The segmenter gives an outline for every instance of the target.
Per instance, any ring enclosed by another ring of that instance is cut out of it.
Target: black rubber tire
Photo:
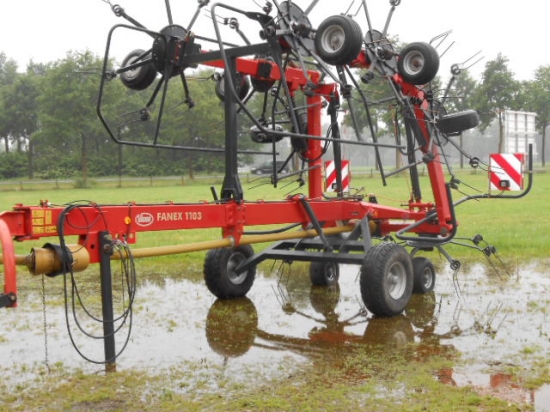
[[[308,149],[308,139],[297,137],[290,137],[291,145],[294,151],[300,155],[303,155]],[[308,133],[308,116],[307,112],[302,112],[298,114],[297,122],[298,130],[296,132],[294,125],[291,129],[293,133],[306,134]]]
[[[221,299],[230,299],[244,297],[251,288],[255,278],[256,270],[255,266],[240,274],[236,274],[234,270],[238,265],[253,255],[254,251],[250,245],[241,245],[234,248],[227,248],[213,249],[208,252],[206,256],[203,271],[206,284],[209,290],[217,297]]]
[[[357,58],[361,50],[362,44],[362,31],[358,23],[349,16],[339,15],[332,16],[324,20],[320,25],[317,30],[315,38],[315,48],[320,58],[327,63],[333,65],[347,65]],[[338,43],[334,47],[334,40]]]
[[[257,311],[252,301],[245,297],[245,298],[230,300],[216,300],[209,310],[207,317],[205,330],[207,342],[213,351],[225,357],[238,357],[243,355],[248,352],[254,343],[258,328],[258,316]]]
[[[312,285],[319,286],[329,286],[334,285],[338,283],[340,273],[339,270],[339,264],[336,262],[332,262],[312,261],[310,265],[309,272],[310,278]]]
[[[365,258],[361,267],[360,286],[362,298],[368,310],[376,316],[387,317],[398,315],[405,309],[412,295],[413,281],[413,270],[411,257],[402,246],[394,243],[386,242],[370,248],[365,255]]]
[[[397,64],[398,71],[406,82],[416,85],[422,85],[428,83],[434,79],[438,72],[440,61],[439,56],[436,49],[427,43],[421,42],[416,42],[408,45],[400,52]]]
[[[479,123],[479,116],[475,110],[468,110],[464,111],[440,116],[437,122],[437,126],[440,132],[444,134],[456,134],[469,129],[476,127]]]
[[[120,76],[121,82],[128,88],[134,90],[143,90],[149,87],[155,80],[157,72],[152,62],[138,68],[121,73]],[[126,67],[135,62],[138,57],[142,55],[145,51],[140,49],[136,49],[128,54],[123,61],[121,68]]]
[[[436,275],[434,267],[431,261],[424,257],[416,257],[412,259],[413,269],[413,274],[414,278],[413,287],[413,293],[425,294],[433,291],[435,284],[436,279]]]

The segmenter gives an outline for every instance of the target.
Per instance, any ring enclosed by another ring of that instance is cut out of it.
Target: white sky
[[[509,67],[517,80],[531,80],[537,67],[550,64],[550,30],[548,21],[550,14],[550,0],[525,0],[521,2],[508,0],[403,0],[394,13],[389,32],[404,42],[427,41],[441,33],[452,30],[446,42],[439,48],[440,52],[453,42],[455,43],[441,61],[440,72],[445,78],[452,63],[462,63],[479,51],[479,57],[485,58],[469,70],[478,81],[486,62],[495,58],[499,52],[509,58]],[[64,58],[68,50],[81,51],[88,49],[99,55],[103,56],[108,32],[113,25],[126,22],[112,13],[108,4],[100,0],[0,0],[2,6],[0,14],[0,51],[18,62],[20,70],[24,70],[31,59],[35,62],[49,62]],[[167,24],[165,0],[111,0],[113,4],[120,4],[126,12],[152,30],[159,30]],[[318,26],[324,18],[345,12],[353,0],[320,0],[309,17],[314,27]],[[175,23],[187,27],[197,7],[197,0],[170,0]],[[389,0],[367,0],[374,28],[382,32],[390,7]],[[203,10],[193,29],[197,35],[212,36],[212,24]],[[122,60],[127,52],[137,48],[149,48],[151,44],[138,44],[133,39],[117,47],[116,59]],[[219,1],[249,11],[261,11],[252,0]],[[253,41],[256,37],[259,26],[249,24],[244,16],[240,20],[242,30]],[[310,0],[296,0],[295,3],[303,9],[308,7]],[[366,20],[362,11],[357,19],[366,32]],[[259,4],[264,5],[265,0],[255,0]],[[223,14],[223,9],[218,7],[218,14]],[[352,10],[357,10],[358,0]],[[211,47],[203,44],[203,50]],[[217,2],[211,1],[209,7]]]

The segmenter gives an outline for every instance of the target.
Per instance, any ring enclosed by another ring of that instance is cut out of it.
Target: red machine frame
[[[136,232],[213,228],[222,228],[222,238],[231,238],[231,245],[238,245],[246,226],[276,224],[299,223],[305,228],[312,223],[300,202],[300,198],[295,196],[283,201],[265,201],[247,202],[231,199],[223,203],[209,203],[183,204],[173,203],[153,205],[128,204],[119,206],[101,205],[82,206],[67,216],[71,223],[63,229],[66,236],[79,236],[79,244],[88,250],[91,263],[99,263],[100,256],[98,233],[108,230],[114,237],[134,244]],[[376,223],[378,234],[384,236],[411,226],[410,221],[419,222],[435,210],[438,224],[425,222],[410,231],[444,237],[455,229],[450,208],[451,203],[446,188],[445,177],[436,146],[430,146],[429,120],[425,116],[428,104],[423,90],[406,83],[399,74],[395,74],[393,80],[407,96],[414,97],[419,103],[415,104],[415,113],[427,142],[421,149],[425,153],[431,150],[435,157],[427,166],[433,190],[434,202],[423,202],[419,199],[411,199],[407,210],[354,199],[323,199],[323,173],[321,157],[310,165],[308,203],[319,221],[325,222],[324,227],[333,227],[339,222],[357,221],[367,216]],[[58,222],[64,207],[52,207],[45,204],[41,206],[15,205],[13,210],[0,214],[0,218],[8,228],[1,231],[8,232],[17,241],[33,240],[45,237],[59,237]],[[337,84],[319,84],[313,96],[308,97],[308,135],[321,136],[322,98],[338,94]],[[260,80],[276,81],[280,80],[276,65],[267,61],[237,58],[236,70],[243,75],[257,76],[259,64],[273,64],[272,76]],[[291,92],[299,90],[309,82],[298,68],[288,68],[286,74]],[[321,150],[321,140],[309,139],[307,157],[318,158]],[[369,68],[365,50],[353,64],[354,67]],[[5,294],[16,293],[15,279],[6,282]],[[223,67],[223,60],[204,62],[215,67]],[[318,74],[310,73],[312,82],[318,81]],[[4,266],[13,265],[8,258],[4,257]],[[9,245],[4,250],[4,256],[10,256]]]
[[[321,238],[317,244],[309,243],[297,252],[277,252],[273,256],[290,260],[361,263],[371,247],[371,236],[383,238],[392,233],[413,249],[432,249],[451,241],[456,233],[457,225],[449,185],[445,180],[441,156],[432,136],[436,132],[436,118],[433,114],[432,97],[423,88],[408,81],[397,71],[387,79],[400,97],[415,131],[408,144],[415,146],[424,155],[433,194],[433,202],[424,202],[418,190],[414,192],[405,208],[387,206],[355,196],[324,197],[322,159],[322,115],[324,102],[339,104],[342,85],[337,82],[325,83],[319,71],[289,66],[282,71],[280,62],[263,58],[250,58],[246,56],[268,54],[275,46],[269,43],[225,49],[220,39],[220,51],[204,52],[194,46],[195,39],[190,32],[182,38],[166,36],[167,50],[165,76],[166,85],[175,68],[181,71],[198,64],[223,69],[225,73],[226,149],[226,171],[220,199],[211,202],[185,203],[103,205],[99,204],[76,205],[72,207],[53,207],[46,203],[39,206],[14,205],[13,210],[0,213],[0,236],[5,280],[4,293],[0,298],[0,306],[16,306],[17,294],[16,265],[26,265],[32,273],[55,275],[84,269],[90,263],[100,263],[104,295],[104,319],[112,319],[112,304],[109,300],[110,273],[108,245],[114,238],[129,244],[136,243],[137,234],[142,232],[210,228],[221,228],[222,239],[189,245],[132,251],[133,258],[220,248],[232,248],[260,242],[306,238]],[[294,195],[280,201],[248,201],[244,199],[237,172],[235,110],[244,106],[233,83],[236,73],[266,82],[283,82],[290,96],[303,91],[307,101],[307,135],[298,137],[308,139],[304,157],[308,159],[308,196]],[[60,247],[48,244],[25,256],[15,256],[12,240],[23,241],[66,236],[78,236],[78,246],[67,250],[63,240]],[[246,227],[294,223],[302,229],[281,234],[247,235]],[[371,69],[372,59],[368,49],[362,48],[354,60],[347,65],[352,68]],[[108,67],[104,66],[97,113],[113,139],[118,142],[101,112],[102,91]],[[243,271],[271,255],[261,255],[246,258],[236,270]],[[351,239],[335,246],[326,237],[343,232],[351,232]],[[158,36],[165,35],[137,27],[118,25],[110,31],[108,44],[116,28],[127,28]],[[106,345],[106,363],[113,362],[115,358],[114,341]],[[106,323],[105,337],[113,335],[112,325]],[[119,75],[137,66],[131,65],[114,74]],[[318,249],[316,253],[305,252],[307,248]],[[344,144],[332,138],[333,145]],[[109,49],[108,45],[105,61],[107,66]],[[242,13],[228,5],[224,7]],[[355,243],[361,236],[364,242]]]

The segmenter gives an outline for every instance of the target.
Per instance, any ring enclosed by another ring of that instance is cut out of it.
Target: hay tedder
[[[359,1],[355,16],[348,12],[328,17],[315,28],[309,17],[319,0],[302,9],[294,2],[273,0],[250,11],[217,2],[209,6],[214,37],[201,36],[193,30],[200,15],[207,12],[209,0],[198,0],[198,7],[187,26],[173,24],[170,2],[166,0],[168,24],[159,31],[148,29],[115,4],[111,11],[131,24],[118,24],[109,31],[96,111],[109,136],[119,144],[196,152],[219,152],[225,158],[225,176],[219,193],[212,188],[212,200],[195,203],[121,204],[78,203],[57,207],[45,202],[37,206],[18,205],[0,215],[0,228],[5,284],[0,306],[17,306],[16,265],[27,266],[32,274],[65,275],[82,271],[92,263],[99,263],[102,287],[106,363],[114,360],[111,261],[205,250],[204,277],[208,289],[220,299],[244,297],[253,285],[257,265],[264,260],[301,261],[310,262],[310,275],[313,285],[331,285],[339,281],[339,263],[360,265],[360,292],[367,309],[376,316],[394,316],[404,311],[413,292],[425,293],[434,289],[436,271],[428,258],[414,255],[419,251],[437,250],[444,255],[455,270],[461,265],[443,249],[455,239],[458,225],[454,207],[465,200],[477,198],[516,198],[525,195],[531,187],[531,174],[521,194],[510,195],[504,178],[497,193],[474,194],[453,203],[451,192],[460,183],[451,172],[449,182],[444,167],[449,162],[444,152],[447,142],[461,151],[475,168],[481,161],[463,152],[452,138],[479,123],[475,110],[447,114],[444,96],[440,99],[429,86],[439,71],[439,56],[436,48],[427,42],[410,43],[397,53],[386,33],[399,0],[392,0],[384,29],[379,32],[372,27],[366,0]],[[189,78],[198,67],[212,68],[215,92],[223,103],[225,140],[221,147],[181,144],[163,131],[173,111],[167,104],[171,88],[177,87],[183,98],[182,109],[191,113],[195,104]],[[383,205],[375,195],[354,194],[344,188],[342,146],[373,153],[384,184],[391,174],[406,173],[410,181],[409,201],[401,207]],[[243,153],[264,155],[274,162],[269,184],[292,181],[307,188],[306,193],[292,194],[278,201],[251,201],[245,197],[238,171],[239,157]],[[150,248],[130,248],[139,232],[194,229],[221,228],[221,238],[198,243]],[[383,80],[389,94],[382,99],[397,106],[396,137],[403,130],[405,139],[386,144],[377,139],[373,105],[381,103],[369,97],[369,85],[375,80]],[[111,46],[120,32],[143,37],[146,47],[132,51],[117,68],[113,68]],[[113,114],[109,95],[119,80],[136,95],[136,106]],[[45,237],[59,238],[59,243],[48,243],[24,256],[14,254],[13,241],[35,240]],[[380,149],[401,151],[407,165],[385,173]],[[334,161],[335,179],[330,192],[325,189],[324,161],[328,158]],[[338,115],[345,111],[352,125],[353,139],[342,139]],[[242,150],[243,124],[252,140],[268,148],[264,151]],[[421,190],[419,166],[426,169],[431,187],[430,201],[425,201]],[[276,142],[289,139],[291,152],[285,159],[278,152]],[[490,255],[495,249],[481,247],[482,237],[475,237],[470,245]],[[242,30],[247,26],[259,34],[259,42],[251,42]],[[239,44],[227,41],[222,28],[240,36]],[[256,254],[251,245],[268,242],[272,244]],[[451,81],[458,75],[462,67],[454,65]],[[366,34],[357,21],[366,19]],[[73,245],[66,242],[68,236],[79,239]]]

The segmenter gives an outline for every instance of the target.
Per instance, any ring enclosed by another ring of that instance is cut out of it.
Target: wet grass
[[[115,374],[87,368],[83,370],[58,363],[47,368],[42,364],[18,367],[2,362],[0,371],[4,376],[32,376],[9,385],[0,381],[0,410],[29,411],[270,411],[354,411],[521,411],[533,410],[534,406],[481,393],[474,385],[453,385],[447,378],[457,366],[467,364],[459,352],[434,353],[423,342],[413,341],[402,347],[376,344],[347,346],[342,350],[311,357],[297,367],[292,358],[280,362],[278,377],[265,376],[251,367],[240,377],[228,376],[220,365],[207,361],[178,363],[166,370],[122,368]],[[457,212],[460,223],[459,236],[469,237],[480,232],[488,242],[496,246],[504,260],[513,268],[534,259],[541,259],[543,270],[547,272],[547,252],[550,248],[550,221],[544,214],[550,201],[550,174],[536,174],[534,190],[528,197],[514,201],[471,201],[459,206]],[[184,187],[157,187],[105,188],[3,192],[0,198],[0,210],[9,210],[14,203],[37,204],[40,199],[47,199],[60,205],[78,199],[88,199],[100,203],[116,204],[131,201],[150,203],[168,201],[194,202],[210,196],[207,185],[188,185]],[[536,345],[528,343],[505,363],[487,367],[514,376],[524,388],[535,389],[550,383],[549,352]],[[138,262],[138,272],[148,273],[149,282],[162,282],[164,278],[183,278],[201,281],[204,252],[147,259]],[[136,247],[191,243],[219,237],[219,230],[148,233],[140,235]],[[381,189],[376,179],[356,178],[353,184],[365,193],[384,191],[379,197],[379,203],[400,204],[407,189],[404,179],[391,179],[388,188]],[[474,250],[450,246],[449,253],[465,262],[462,270],[468,270],[470,263],[484,260],[483,255]],[[548,312],[549,299],[528,301],[525,314]],[[19,275],[22,293],[40,292],[39,280]],[[462,180],[475,187],[486,188],[485,176],[465,174]],[[268,191],[261,188],[250,199],[281,199],[281,191]],[[492,286],[496,295],[511,280],[494,278]],[[170,318],[163,324],[167,331],[186,326]],[[539,325],[540,339],[548,343],[550,330]],[[18,253],[26,253],[34,242],[16,245]],[[63,305],[62,294],[49,299],[49,305]],[[18,329],[40,328],[40,324],[17,324]],[[48,288],[60,288],[60,279],[49,280]],[[94,283],[95,268],[91,268],[86,281]],[[0,344],[9,339],[9,335],[0,334]],[[146,306],[136,306],[137,312],[147,312]],[[446,265],[445,260],[436,260],[436,265]],[[502,316],[514,310],[507,307]]]
[[[512,264],[541,256],[541,251],[550,249],[550,237],[545,235],[550,232],[550,221],[542,216],[550,201],[550,173],[535,173],[533,190],[527,197],[516,200],[472,200],[459,205],[456,210],[459,227],[457,237],[470,239],[477,234],[481,234],[487,243],[496,247],[503,259]],[[210,185],[191,182],[184,186],[172,183],[168,186],[114,187],[97,185],[88,189],[3,191],[0,200],[0,210],[10,210],[15,204],[36,205],[42,200],[49,200],[52,204],[61,205],[83,199],[102,204],[124,204],[128,202],[146,203],[183,202],[197,202],[203,200],[211,200]],[[387,187],[382,186],[380,179],[359,175],[353,179],[354,190],[365,195],[372,193],[377,196],[379,203],[399,207],[408,200],[410,188],[405,175],[389,178]],[[146,247],[193,243],[220,238],[220,229],[199,230],[151,232],[138,234],[138,243],[133,247]],[[453,192],[454,201],[462,198],[464,194],[478,194],[486,191],[488,186],[486,174],[461,171],[455,174],[461,182],[459,190]],[[247,200],[280,200],[296,186],[274,189],[268,185],[256,187],[257,181],[243,184]],[[204,252],[156,258],[160,264],[180,264],[184,267],[198,268],[197,263],[202,260]],[[448,245],[449,253],[460,259],[483,259],[481,252],[470,248]],[[427,177],[423,175],[420,180],[424,200],[430,201],[432,196]],[[26,253],[33,243],[16,244],[17,253]],[[36,245],[42,245],[44,241],[36,241]],[[258,251],[266,245],[257,245]],[[306,188],[300,188],[299,192],[305,192]]]
[[[414,325],[415,338],[405,343],[390,339],[394,329],[406,334],[414,332],[408,323],[396,326],[396,321],[402,317],[368,322],[364,335],[349,334],[341,344],[329,345],[319,352],[312,333],[323,333],[324,329],[310,331],[309,339],[300,339],[300,349],[294,349],[307,360],[297,363],[294,357],[283,358],[267,372],[252,362],[234,374],[223,363],[210,359],[175,361],[167,368],[158,369],[149,363],[143,367],[127,368],[122,360],[118,372],[105,374],[99,366],[83,370],[58,362],[47,369],[43,363],[13,365],[1,364],[0,371],[4,376],[22,376],[16,386],[0,383],[0,410],[31,411],[155,411],[368,411],[530,411],[534,407],[520,399],[511,400],[482,391],[474,384],[458,385],[454,382],[456,371],[472,362],[444,339],[433,333],[434,312],[422,308],[439,304],[447,306],[456,298],[455,293],[443,294],[435,302],[430,295],[414,296],[414,306],[407,309],[407,317]],[[497,373],[512,377],[508,386],[534,390],[550,382],[548,343],[541,345],[526,340],[516,353],[497,363],[487,362],[485,368],[493,375]],[[156,296],[146,296],[136,305],[135,312],[165,331],[165,339],[177,329],[190,327],[180,319],[196,316],[191,313],[183,317],[163,317],[150,311],[158,305],[150,301]],[[239,319],[237,325],[247,324],[241,314],[237,315],[241,302],[230,305],[212,305],[206,322],[207,326],[214,308],[219,309],[216,318],[220,321],[210,327],[233,331],[238,335],[242,332],[234,328],[235,316]],[[499,313],[499,319],[492,323],[498,327],[499,320],[516,312],[518,317],[526,320],[541,311],[542,301],[526,303],[524,312],[512,304]],[[480,295],[494,287],[496,297],[501,290],[513,290],[515,280],[510,278],[487,280],[469,279],[480,288]],[[288,285],[291,294],[302,294],[309,289],[307,276],[302,274]],[[241,348],[219,344],[218,350],[225,351],[228,363],[244,352]],[[472,299],[472,309],[479,313],[486,311],[465,286],[463,299]],[[199,302],[173,302],[174,310],[186,312]],[[543,324],[539,325],[541,343],[548,342],[548,330]],[[296,295],[294,311],[305,311],[305,304]],[[24,323],[16,325],[19,329],[40,328],[39,324]],[[505,342],[489,339],[490,345],[507,347]],[[189,322],[197,322],[196,328],[205,329],[199,317]],[[29,301],[25,305],[35,305],[38,312],[41,303]],[[48,292],[52,293],[59,285],[48,285]],[[257,303],[263,301],[255,295]],[[224,328],[226,322],[234,323]]]
[[[516,411],[531,410],[527,405],[517,405],[489,396],[479,395],[473,388],[450,386],[440,382],[437,378],[437,373],[453,366],[448,359],[435,357],[430,363],[412,361],[410,355],[416,348],[412,346],[403,351],[390,353],[383,347],[349,353],[336,365],[324,362],[320,366],[315,364],[304,367],[297,373],[288,374],[282,379],[262,381],[251,384],[231,383],[231,379],[220,377],[215,384],[216,389],[200,388],[196,378],[188,379],[196,370],[196,365],[187,364],[181,365],[162,375],[132,371],[122,371],[107,374],[65,370],[63,365],[58,365],[48,373],[44,368],[34,381],[28,384],[22,384],[14,390],[3,394],[0,406],[13,411],[190,411],[355,411],[417,411],[435,410],[440,411]],[[185,393],[189,381],[193,382],[194,389]]]

